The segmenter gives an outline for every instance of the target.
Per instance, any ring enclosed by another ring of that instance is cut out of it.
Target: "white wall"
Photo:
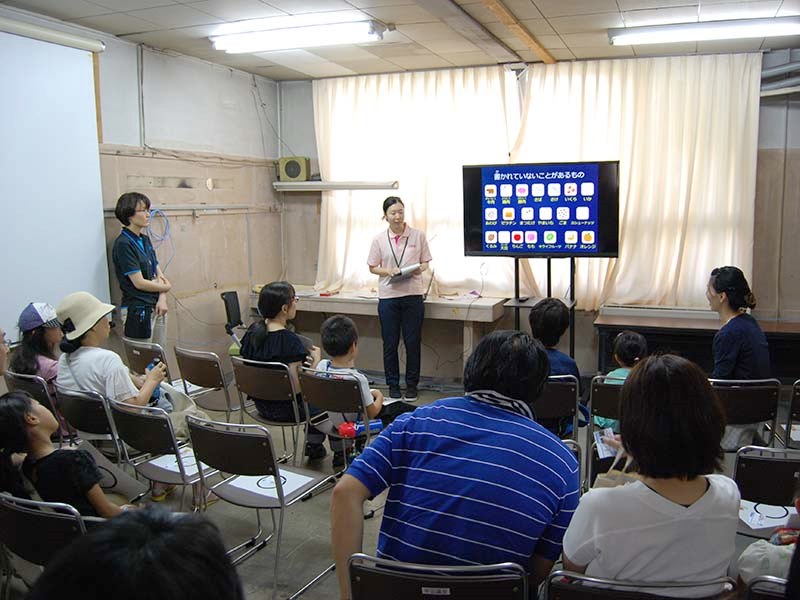
[[[312,81],[294,81],[292,82],[280,82],[279,86],[280,102],[281,141],[280,146],[280,156],[304,156],[311,158],[311,167],[312,173],[319,173],[318,153],[316,143],[313,107]]]
[[[144,85],[145,144],[156,147],[262,158],[277,158],[278,92],[276,81],[192,58],[168,54],[144,48],[142,65]],[[0,16],[100,40],[106,44],[106,51],[100,54],[100,81],[103,142],[107,144],[138,146],[142,144],[140,133],[137,45],[97,31],[5,6],[0,6]],[[255,84],[261,95],[260,101],[254,91]]]

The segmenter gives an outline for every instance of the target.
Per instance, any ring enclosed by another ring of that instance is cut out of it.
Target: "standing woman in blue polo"
[[[765,379],[770,377],[770,361],[768,344],[765,336],[758,323],[747,311],[756,307],[756,300],[742,271],[735,266],[723,266],[712,270],[707,287],[706,296],[711,309],[719,314],[722,325],[713,338],[713,349],[714,367],[711,377],[715,379],[744,380]],[[721,446],[726,450],[734,450],[744,445],[752,443],[755,428],[751,426],[727,426]]]
[[[114,243],[112,253],[113,263],[122,294],[121,309],[125,337],[157,343],[166,348],[166,318],[167,310],[166,293],[171,289],[171,285],[160,268],[155,251],[148,236],[143,233],[150,221],[150,201],[147,196],[136,192],[128,192],[119,197],[114,214],[124,227]]]
[[[424,288],[422,276],[432,258],[424,232],[409,226],[405,221],[404,204],[399,197],[392,196],[385,199],[383,206],[383,219],[388,222],[389,228],[373,238],[367,261],[371,273],[379,276],[379,299],[378,312],[383,342],[383,354],[385,375],[391,398],[401,398],[398,348],[401,332],[406,351],[405,399],[416,400],[420,374],[421,352],[421,333],[424,315]],[[408,277],[400,278],[402,268],[419,265]]]

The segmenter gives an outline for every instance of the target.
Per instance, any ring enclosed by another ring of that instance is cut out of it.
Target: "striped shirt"
[[[579,501],[579,469],[575,455],[561,441],[530,418],[527,405],[492,392],[474,392],[469,396],[444,399],[401,415],[373,441],[349,468],[348,473],[362,482],[373,496],[390,487],[378,541],[378,556],[414,563],[468,565],[512,561],[527,568],[532,554],[555,560],[561,552],[562,538]]]

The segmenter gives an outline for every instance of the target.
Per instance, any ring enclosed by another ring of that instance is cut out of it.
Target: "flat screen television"
[[[600,162],[479,165],[463,166],[464,234],[465,256],[557,257],[617,257],[619,232],[619,161]]]

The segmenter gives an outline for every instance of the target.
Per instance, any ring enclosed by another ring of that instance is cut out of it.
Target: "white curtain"
[[[400,190],[323,192],[317,280],[316,288],[357,290],[377,287],[377,278],[369,273],[366,260],[372,237],[387,227],[382,218],[382,201],[389,195],[399,195],[406,205],[406,222],[426,232],[433,257],[432,265],[440,292],[475,289],[488,296],[505,296],[512,278],[513,262],[504,258],[466,258],[463,254],[462,165],[506,163],[518,131],[520,110],[518,89],[515,74],[498,66],[317,80],[313,82],[314,112],[321,178],[328,181],[400,181]]]
[[[754,207],[761,54],[742,54],[567,62],[550,65],[532,65],[527,69],[522,126],[511,159],[513,163],[612,160],[620,160],[620,254],[618,259],[577,259],[576,296],[579,308],[594,309],[605,303],[693,307],[706,306],[705,287],[711,268],[732,263],[751,276],[753,244]],[[568,260],[553,262],[553,294],[564,295],[568,292]],[[530,266],[540,287],[545,287],[545,260],[532,260]]]

